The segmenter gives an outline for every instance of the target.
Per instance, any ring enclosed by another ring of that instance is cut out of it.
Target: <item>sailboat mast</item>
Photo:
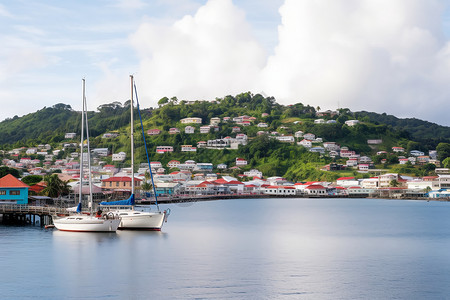
[[[133,92],[134,80],[133,75],[130,75],[131,87],[131,100],[130,102],[131,120],[130,128],[131,132],[131,136],[130,140],[131,144],[131,193],[133,196],[135,192],[134,171],[134,128],[133,99]]]
[[[83,178],[84,174],[83,171],[83,167],[84,161],[83,156],[84,149],[83,145],[84,135],[84,121],[85,113],[84,115],[85,107],[85,80],[83,77],[82,82],[82,108],[81,129],[81,136],[80,153],[81,157],[80,158],[80,171],[79,192],[79,202],[81,205],[82,201],[82,194]]]
[[[92,182],[91,161],[91,155],[89,137],[89,130],[88,123],[87,110],[88,112],[86,97],[84,98],[84,102],[85,110],[84,108],[85,114],[85,118],[86,126],[85,124],[86,130],[87,150],[88,169],[89,195],[89,200],[90,212],[92,215],[93,211],[93,199]]]

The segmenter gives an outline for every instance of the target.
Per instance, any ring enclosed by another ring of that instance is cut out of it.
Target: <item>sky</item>
[[[286,105],[300,103],[326,109],[348,108],[353,111],[363,110],[391,114],[403,118],[414,117],[450,127],[450,0],[167,0],[100,0],[94,1],[16,0],[0,2],[0,96],[1,101],[0,120],[24,115],[58,103],[68,104],[78,111],[81,107],[81,79],[86,78],[88,108],[93,111],[100,105],[129,99],[129,75],[133,74],[136,81],[141,107],[155,107],[162,97],[176,97],[180,100],[211,100],[248,91],[274,97],[278,103]]]

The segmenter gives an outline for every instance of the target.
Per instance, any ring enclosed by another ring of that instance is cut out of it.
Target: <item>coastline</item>
[[[323,196],[305,195],[277,195],[255,194],[234,194],[232,195],[207,195],[203,196],[199,195],[188,196],[166,197],[158,197],[158,204],[164,204],[179,203],[190,202],[209,201],[231,199],[243,199],[276,198],[296,198],[327,199],[333,198],[340,199],[370,198],[371,199],[399,200],[414,200],[427,201],[450,202],[450,198],[436,198],[414,197],[396,197],[364,196],[332,195]],[[136,200],[136,203],[140,205],[151,205],[155,204],[155,200],[145,200]]]

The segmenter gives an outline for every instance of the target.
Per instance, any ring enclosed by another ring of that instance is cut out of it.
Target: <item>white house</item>
[[[252,169],[249,171],[244,172],[244,175],[248,177],[257,177],[262,178],[263,174],[259,170],[255,169]]]
[[[359,120],[349,120],[345,121],[345,124],[348,126],[354,126],[358,124],[359,124]]]
[[[220,123],[221,119],[218,117],[214,117],[210,119],[210,124],[213,125],[218,125]]]
[[[294,143],[295,141],[294,136],[277,136],[276,139],[281,142]]]
[[[202,119],[197,117],[191,117],[189,118],[185,118],[180,120],[181,123],[184,124],[194,123],[195,124],[200,124],[202,123]]]
[[[200,133],[206,134],[204,133],[209,133],[211,128],[210,126],[201,126],[200,129]]]
[[[120,153],[116,153],[112,154],[112,161],[124,161],[126,158],[126,153],[124,152],[118,152]]]
[[[303,133],[304,135],[303,131],[298,131],[297,132],[296,131],[294,135],[296,138],[300,138],[303,137]]]
[[[242,158],[236,158],[236,166],[243,166],[248,164],[247,160],[246,160]]]
[[[66,133],[65,135],[65,139],[74,139],[76,137],[76,133]]]
[[[192,126],[186,126],[185,129],[185,133],[187,134],[191,134],[195,133],[195,128]]]
[[[192,146],[193,145],[182,145],[181,147],[181,151],[184,152],[196,152],[197,150],[197,148]]]
[[[304,139],[303,140],[297,143],[297,144],[307,148],[311,148],[312,146],[312,142],[310,140]]]
[[[259,123],[258,122],[257,127],[261,128],[265,128],[269,126],[268,125],[267,123],[261,123],[263,122]]]
[[[310,133],[307,133],[303,135],[303,138],[307,140],[311,140],[309,141],[315,140],[316,136],[314,134]]]

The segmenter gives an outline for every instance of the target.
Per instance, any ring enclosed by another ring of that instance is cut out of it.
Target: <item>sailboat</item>
[[[135,187],[134,164],[134,120],[133,97],[135,88],[133,75],[130,75],[131,85],[131,99],[130,103],[131,119],[131,132],[130,136],[131,148],[131,195],[129,199],[109,202],[101,202],[100,204],[103,210],[109,211],[120,218],[119,230],[149,230],[160,231],[170,212],[170,210],[161,211],[158,206],[157,197],[150,164],[149,165],[149,170],[151,176],[157,211],[142,211],[136,210],[135,203]],[[142,130],[144,138],[144,145],[146,145],[144,131]],[[149,162],[147,149],[146,148],[147,159]],[[141,119],[141,128],[142,126],[142,117]],[[138,105],[138,112],[139,110],[139,103]]]
[[[81,139],[80,175],[79,196],[79,202],[76,210],[76,214],[58,218],[57,216],[53,217],[53,223],[56,228],[61,231],[86,232],[115,232],[119,225],[120,219],[112,214],[107,214],[103,215],[101,214],[93,215],[92,194],[91,162],[90,157],[89,134],[87,116],[87,109],[85,93],[85,81],[83,78],[82,83],[83,96],[82,103]],[[90,195],[89,194],[90,208],[90,213],[86,214],[82,213],[82,192],[84,173],[84,139],[85,123],[86,125],[86,132],[88,165],[89,175],[88,174]]]

